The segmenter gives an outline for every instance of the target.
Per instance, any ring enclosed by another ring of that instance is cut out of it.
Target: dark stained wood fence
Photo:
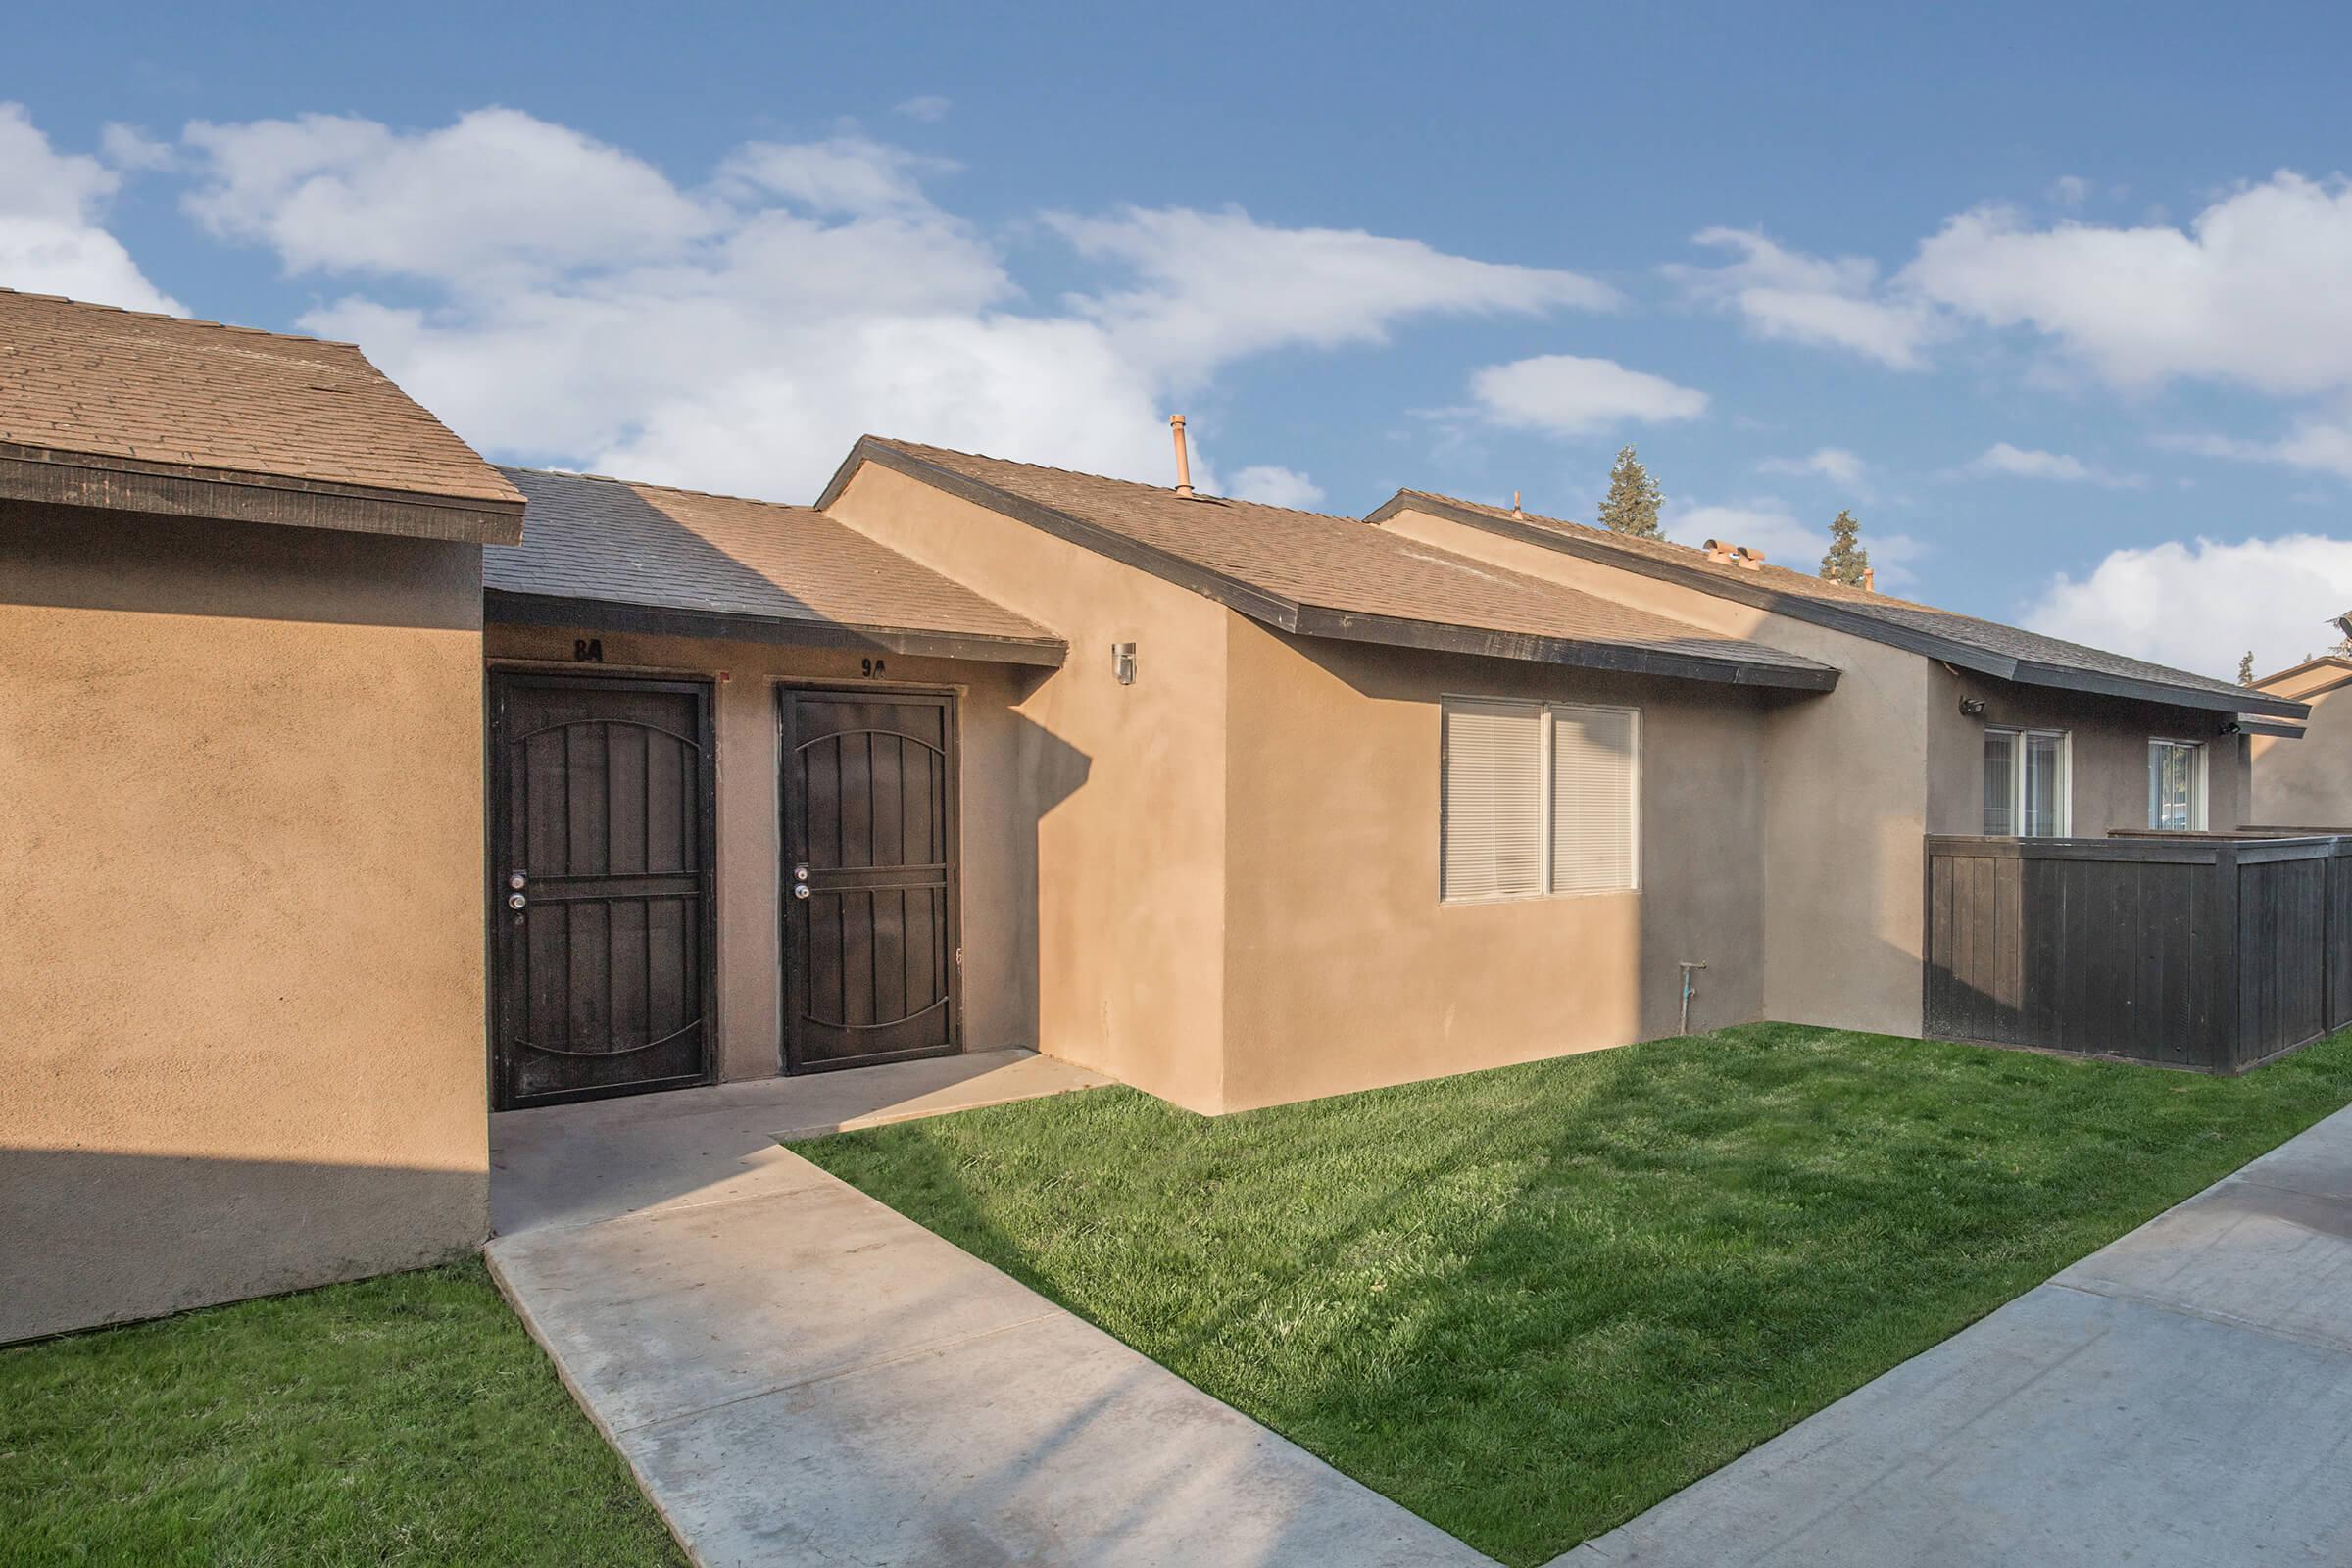
[[[2207,835],[2129,835],[2100,840],[2032,840],[1932,836],[1927,839],[1926,1033],[1934,1037],[2106,1055],[2219,1072],[2236,1072],[2352,1022],[2352,836],[2248,839]]]

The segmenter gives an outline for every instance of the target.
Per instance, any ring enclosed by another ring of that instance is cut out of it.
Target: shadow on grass
[[[2244,1079],[2228,1080],[1971,1048],[1763,1025],[1217,1119],[1196,1117],[1131,1092],[1103,1091],[836,1139],[801,1151],[1469,1543],[1513,1564],[1536,1564],[1635,1514],[2352,1100],[2352,1041],[2334,1040]]]

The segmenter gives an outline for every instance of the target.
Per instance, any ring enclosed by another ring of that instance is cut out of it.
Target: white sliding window
[[[2148,751],[2149,786],[2149,827],[2158,829],[2204,830],[2207,825],[2205,762],[2205,747],[2200,743],[2151,739]]]
[[[2071,773],[2069,736],[2064,732],[1986,728],[1984,746],[1984,831],[1987,836],[2063,837],[2071,831]]]
[[[1441,896],[1446,903],[1633,889],[1639,882],[1639,716],[1633,710],[1449,697],[1443,705]]]

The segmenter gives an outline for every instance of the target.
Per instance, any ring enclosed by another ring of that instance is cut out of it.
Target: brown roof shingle
[[[2092,691],[2227,711],[2299,712],[2299,705],[2278,703],[2224,681],[1766,564],[1754,568],[1711,561],[1702,549],[1529,514],[1515,518],[1505,508],[1407,488],[1369,514],[1375,524],[1404,510],[1416,510],[1690,587],[2018,682]]]
[[[140,313],[0,289],[0,450],[16,460],[61,462],[74,455],[191,480],[293,481],[300,488],[393,493],[393,499],[429,498],[482,512],[518,514],[522,497],[489,464],[381,373],[354,345]]]
[[[519,599],[563,602],[535,619],[576,617],[579,601],[670,612],[667,629],[778,640],[868,644],[894,652],[946,654],[1037,664],[1059,663],[1062,642],[1030,621],[809,508],[712,495],[574,473],[506,467],[502,471],[528,499],[528,525],[521,544],[483,552],[490,619],[518,618]]]
[[[872,460],[1196,589],[1268,624],[1304,635],[1397,643],[1517,659],[1747,683],[1827,689],[1838,671],[1813,660],[1730,637],[1396,537],[1353,519],[1216,497],[1188,498],[1152,486],[870,436],[861,439],[818,503],[827,507],[862,463]]]

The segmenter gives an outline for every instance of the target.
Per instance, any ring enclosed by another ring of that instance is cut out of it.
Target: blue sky
[[[245,7],[233,27],[182,8],[39,8],[14,23],[0,110],[0,283],[358,340],[391,372],[492,456],[803,500],[861,428],[1164,481],[1167,412],[1187,412],[1208,474],[1232,491],[1358,514],[1406,483],[1590,518],[1616,446],[1634,441],[1666,486],[1673,531],[1733,536],[1808,565],[1828,517],[1850,505],[1900,592],[2225,674],[2246,647],[2269,668],[2327,644],[2321,618],[2352,604],[2352,220],[2340,97],[2352,24],[2334,7],[1978,7],[1929,17],[1884,7],[1025,7],[1009,27],[980,7],[782,7],[760,16],[649,7],[415,7],[364,27],[320,7]]]

